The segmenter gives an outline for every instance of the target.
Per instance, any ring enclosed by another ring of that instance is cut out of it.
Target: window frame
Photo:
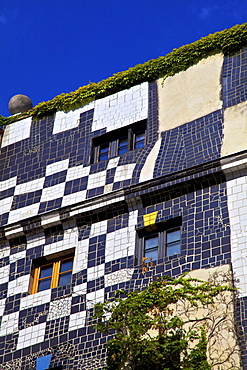
[[[71,272],[71,276],[72,278],[73,269],[74,257],[75,256],[71,255],[63,258],[59,258],[49,261],[44,262],[46,263],[40,263],[36,266],[34,268],[32,287],[31,295],[48,289],[52,289],[57,287],[60,286],[65,286],[63,285],[58,285],[60,276],[68,272]],[[42,269],[43,268],[47,266],[52,266],[52,272],[51,277],[50,288],[44,289],[39,291],[38,289],[39,285],[39,282],[46,279],[46,277],[42,278],[40,278],[40,273]],[[65,261],[70,261],[68,260],[72,260],[72,269],[66,270],[67,271],[61,273],[60,269],[61,267],[61,263]]]
[[[174,225],[168,224],[170,225],[164,225],[163,223],[154,225],[150,227],[145,228],[138,231],[138,238],[139,258],[139,263],[141,263],[145,257],[145,243],[147,239],[153,236],[158,236],[158,244],[157,248],[158,254],[158,259],[152,259],[152,261],[157,261],[160,259],[167,257],[171,257],[181,253],[182,230],[181,223],[177,221]],[[175,231],[179,231],[180,239],[175,241],[174,243],[179,241],[179,252],[174,253],[168,255],[167,250],[172,243],[167,243],[167,235]],[[147,257],[147,262],[149,262],[151,258]]]
[[[141,149],[145,147],[147,143],[147,119],[139,121],[131,125],[123,127],[118,129],[93,138],[92,143],[91,159],[91,163],[99,163],[103,161],[117,156],[121,156],[133,150],[137,150]],[[144,133],[144,140],[143,146],[139,148],[135,148],[136,140],[136,135],[140,133]],[[100,147],[107,144],[108,144],[108,154],[107,158],[100,160]],[[127,138],[127,150],[123,153],[119,153],[119,143],[123,138]]]

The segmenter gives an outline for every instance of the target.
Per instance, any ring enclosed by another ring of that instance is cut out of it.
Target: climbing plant
[[[222,307],[219,320],[213,321],[208,307],[212,307],[216,311],[214,305],[219,296],[226,293],[232,295],[232,288],[227,284],[216,284],[209,281],[203,281],[183,275],[177,279],[173,279],[167,276],[162,277],[153,282],[143,291],[126,292],[118,291],[113,299],[104,303],[95,304],[95,315],[96,323],[95,328],[102,333],[111,334],[112,338],[107,342],[107,370],[118,370],[122,369],[139,370],[208,370],[213,368],[212,364],[217,364],[214,368],[221,369],[220,364],[228,361],[232,354],[233,345],[231,341],[230,354],[225,358],[216,356],[216,360],[209,363],[207,358],[209,337],[212,333],[216,333],[217,326],[228,316]],[[238,369],[230,360],[230,366],[223,369]],[[207,324],[214,322],[213,327]],[[229,299],[227,305],[229,309]],[[235,325],[233,324],[228,330]]]
[[[79,88],[73,92],[61,94],[49,101],[40,103],[27,112],[9,117],[4,117],[0,115],[0,125],[5,125],[27,116],[31,116],[37,120],[61,110],[66,111],[72,110],[84,105],[96,99],[102,98],[122,90],[147,81],[152,81],[160,77],[166,78],[186,69],[196,63],[201,59],[213,53],[223,52],[226,56],[241,49],[242,47],[247,46],[247,22],[222,31],[211,34],[193,43],[181,47],[164,56],[149,61],[143,64],[139,64],[125,71],[117,73],[110,77],[97,83],[90,83],[87,85]]]

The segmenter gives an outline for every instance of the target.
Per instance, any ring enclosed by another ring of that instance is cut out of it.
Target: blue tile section
[[[36,363],[36,370],[45,370],[49,368],[50,361],[51,359],[51,355],[47,355],[39,358],[37,358]]]
[[[206,116],[173,129],[162,133],[162,144],[155,164],[154,177],[158,177],[163,175],[167,175],[174,172],[220,158],[220,154],[222,139],[222,127],[223,119],[221,109]]]
[[[247,53],[247,48],[244,48],[238,53],[232,56],[226,57],[224,58],[224,62],[222,76],[222,95],[224,108],[226,108],[235,105],[244,101],[247,99]]]

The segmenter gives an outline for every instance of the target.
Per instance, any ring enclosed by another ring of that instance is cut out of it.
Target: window
[[[49,262],[41,263],[37,261],[34,262],[33,276],[32,293],[36,293],[48,289],[66,285],[70,283],[71,281],[73,265],[73,256],[71,256],[66,258],[54,260]]]
[[[150,260],[157,260],[166,256],[171,256],[180,253],[181,230],[179,225],[181,224],[179,220],[172,221],[165,224],[158,224],[155,226],[155,230],[149,231],[146,229],[141,230],[138,232],[139,238],[139,247],[140,262],[145,256]]]
[[[146,145],[146,120],[143,120],[134,124],[105,134],[100,136],[93,139],[92,151],[91,162],[96,163],[116,156],[121,155],[129,151],[142,148]]]

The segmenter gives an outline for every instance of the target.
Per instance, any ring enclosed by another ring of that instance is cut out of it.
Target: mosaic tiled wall
[[[28,117],[5,128],[0,157],[0,369],[39,370],[60,366],[64,369],[99,369],[104,366],[106,337],[94,331],[92,324],[93,307],[95,303],[110,297],[116,289],[142,289],[156,276],[167,274],[175,277],[186,271],[223,265],[233,263],[233,269],[240,281],[241,293],[238,314],[243,333],[247,327],[244,305],[247,296],[245,277],[246,186],[245,161],[243,151],[240,164],[237,158],[222,158],[222,144],[224,140],[224,109],[229,106],[233,91],[230,85],[238,72],[235,60],[245,68],[244,58],[245,50],[238,56],[225,58],[222,74],[222,94],[223,108],[175,128],[159,133],[159,111],[156,82],[143,84],[91,103],[87,106],[68,113],[61,112],[34,123]],[[165,225],[177,219],[181,228],[181,249],[179,254],[160,258],[143,276],[141,264],[139,236],[144,228],[144,216],[156,212],[156,224]],[[147,141],[144,147],[92,164],[92,139],[130,125],[147,119]],[[73,276],[70,284],[32,294],[32,261],[74,255]]]
[[[103,361],[104,355],[103,345],[105,340],[101,335],[95,333],[90,324],[94,304],[110,296],[113,291],[120,288],[128,290],[144,288],[153,277],[164,273],[175,276],[192,269],[212,267],[230,262],[230,234],[224,177],[211,175],[196,184],[189,182],[177,188],[177,192],[184,195],[174,197],[174,191],[160,188],[157,193],[142,195],[142,207],[138,204],[128,209],[124,203],[117,210],[108,208],[100,213],[94,212],[69,222],[65,222],[52,233],[42,232],[27,237],[25,244],[6,242],[1,246],[1,299],[0,304],[2,317],[0,333],[2,339],[0,353],[4,362],[12,361],[22,356],[21,369],[31,369],[37,357],[52,354],[51,365],[62,365],[67,369],[95,369],[91,363],[86,367],[84,359],[92,358],[96,361]],[[136,245],[136,228],[143,228],[143,215],[158,210],[157,223],[164,222],[180,216],[182,220],[181,254],[163,258],[143,277],[140,262],[135,260],[138,253]],[[75,249],[74,273],[71,284],[30,295],[27,294],[29,285],[32,260],[45,256],[66,252],[72,245]],[[71,347],[72,354],[68,355],[66,351],[61,349],[65,344]],[[154,198],[160,199],[153,205]]]

